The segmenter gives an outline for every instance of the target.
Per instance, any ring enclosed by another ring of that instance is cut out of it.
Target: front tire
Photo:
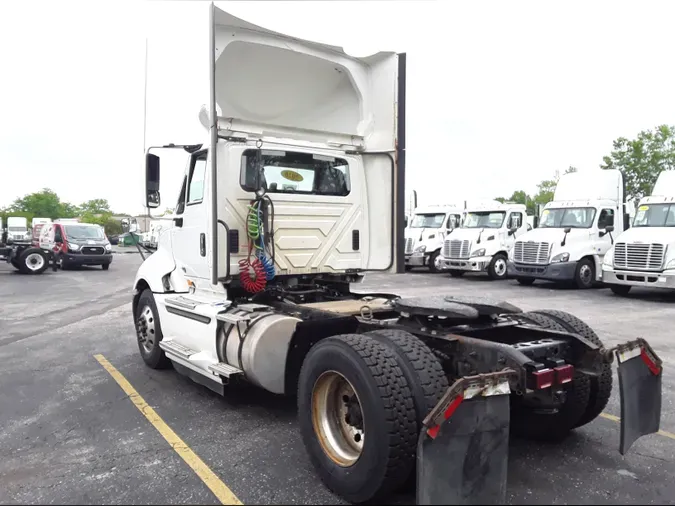
[[[442,271],[442,269],[440,265],[436,265],[439,260],[440,255],[440,251],[435,251],[437,252],[432,253],[428,260],[428,267],[430,272],[433,273],[438,273]]]
[[[102,266],[101,266],[103,270],[109,270],[110,266],[110,264],[102,264]]]
[[[496,280],[502,280],[507,278],[507,257],[501,253],[497,253],[492,259],[488,267],[488,274],[491,279]]]
[[[34,275],[43,273],[49,267],[49,260],[46,254],[42,250],[35,248],[28,248],[20,254],[18,261],[18,267],[20,272],[26,274],[32,274]]]
[[[465,273],[465,271],[459,270],[450,270],[449,272],[452,277],[458,278],[462,277]]]
[[[521,277],[517,278],[518,285],[519,284],[523,286],[531,286],[535,283],[535,278],[528,278]]]
[[[145,289],[139,298],[134,315],[134,321],[136,329],[138,345],[141,356],[146,364],[153,369],[164,369],[169,367],[171,363],[159,345],[163,337],[158,312],[152,291],[149,289]]]
[[[610,285],[610,288],[613,293],[620,296],[627,296],[630,291],[632,287],[629,285]]]
[[[589,289],[593,287],[595,280],[595,264],[590,258],[583,258],[578,262],[574,279],[576,286],[580,289]]]
[[[413,468],[417,439],[415,409],[408,384],[390,349],[367,335],[348,334],[326,338],[314,346],[307,355],[301,369],[298,388],[298,412],[300,429],[305,447],[314,466],[322,480],[330,490],[350,502],[359,503],[380,499],[400,488]]]

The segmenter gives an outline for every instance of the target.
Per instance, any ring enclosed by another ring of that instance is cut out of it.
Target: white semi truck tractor
[[[602,279],[616,295],[627,295],[632,287],[639,287],[675,290],[675,171],[662,171],[659,176],[650,195],[643,198],[640,202],[635,215],[632,226],[617,237],[615,242],[604,257],[602,265]]]
[[[533,437],[557,438],[595,419],[606,406],[612,387],[611,357],[644,351],[656,373],[643,377],[646,366],[639,358],[620,359],[619,376],[634,381],[661,382],[661,362],[645,341],[635,340],[616,348],[607,348],[589,326],[568,313],[552,310],[525,312],[507,303],[467,297],[409,297],[353,290],[368,272],[404,273],[406,55],[388,51],[358,59],[335,47],[283,35],[236,18],[211,4],[208,29],[210,73],[203,78],[210,88],[209,102],[199,115],[205,130],[203,145],[164,145],[183,152],[189,160],[181,180],[173,227],[161,234],[157,251],[142,263],[135,278],[132,308],[140,355],[149,368],[170,367],[223,395],[242,381],[298,400],[298,425],[309,458],[321,480],[335,493],[351,503],[379,500],[414,482],[419,504],[452,504],[464,489],[461,482],[480,483],[470,500],[489,500],[486,490],[503,496],[509,428]],[[638,437],[658,430],[661,389],[620,390],[626,411],[622,452]],[[146,206],[159,207],[162,148],[150,148],[146,155]],[[472,457],[500,463],[460,470],[470,451]],[[457,464],[460,472],[445,472]]]
[[[432,272],[436,273],[442,270],[441,251],[445,237],[456,228],[460,226],[463,211],[459,206],[437,205],[431,205],[416,208],[410,221],[405,231],[405,258],[406,268],[425,266]]]
[[[598,169],[568,173],[561,176],[556,187],[553,200],[545,205],[540,218],[538,227],[519,237],[509,256],[509,276],[516,278],[521,285],[532,285],[536,279],[573,284],[582,289],[590,288],[601,282],[603,258],[614,242],[617,235],[628,227],[632,206],[625,204],[625,191],[622,173],[618,170],[605,170]]]
[[[468,272],[487,273],[492,280],[505,279],[507,275],[507,262],[508,254],[517,238],[525,234],[529,228],[526,219],[526,205],[493,201],[469,205],[466,209],[462,226],[446,235],[441,255],[441,264],[454,277],[460,277]]]

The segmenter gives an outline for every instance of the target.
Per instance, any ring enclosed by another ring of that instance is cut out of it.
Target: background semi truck
[[[642,287],[675,290],[675,171],[663,171],[659,175],[650,196],[646,196],[640,202],[632,226],[617,237],[615,243],[608,251],[603,260],[602,267],[602,278],[604,283],[608,284],[614,293],[620,295],[627,295],[632,287]]]
[[[22,242],[30,239],[30,234],[28,228],[28,222],[26,217],[9,216],[7,219],[7,242]]]
[[[544,206],[537,228],[528,232],[517,240],[509,258],[509,274],[517,279],[520,284],[531,285],[538,279],[574,284],[579,288],[586,289],[601,281],[603,257],[612,246],[617,234],[629,227],[632,206],[626,205],[623,176],[619,170],[602,170],[598,169],[563,174],[557,184],[553,200]]]
[[[221,394],[243,381],[277,394],[296,396],[302,441],[317,473],[331,490],[352,503],[378,500],[415,480],[416,456],[418,501],[426,504],[436,488],[428,486],[466,477],[461,473],[432,472],[434,460],[465,462],[468,453],[479,459],[495,457],[487,439],[475,438],[469,449],[433,421],[447,413],[446,403],[478,393],[486,412],[458,409],[451,420],[464,419],[469,437],[499,417],[506,427],[529,437],[558,438],[596,418],[607,404],[612,388],[611,358],[619,353],[619,377],[641,388],[620,391],[624,408],[622,452],[641,435],[659,430],[660,388],[644,388],[643,382],[661,382],[661,362],[645,341],[637,340],[609,350],[585,322],[558,310],[524,312],[510,304],[479,299],[432,296],[405,299],[394,294],[353,292],[367,272],[404,273],[406,55],[385,51],[366,58],[350,57],[341,49],[272,32],[228,14],[210,4],[208,26],[210,103],[198,114],[206,133],[203,145],[165,144],[146,153],[146,206],[161,206],[161,155],[168,150],[181,150],[189,160],[181,180],[172,182],[181,188],[171,228],[160,235],[158,249],[141,264],[134,281],[133,313],[140,356],[150,368],[170,367]],[[480,391],[471,387],[499,377],[498,391],[512,401],[497,409],[485,383]],[[501,491],[505,476],[480,467],[464,471],[492,476]],[[443,445],[447,453],[423,451],[426,444]],[[433,504],[453,501],[447,497],[435,497]]]
[[[429,205],[415,209],[405,231],[405,260],[407,268],[422,266],[428,267],[431,272],[440,272],[443,268],[440,255],[445,237],[461,224],[463,210],[457,206]]]

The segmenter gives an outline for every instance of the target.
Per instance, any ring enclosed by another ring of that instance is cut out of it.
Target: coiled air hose
[[[248,206],[247,223],[247,233],[249,241],[249,253],[248,258],[239,261],[240,275],[240,281],[244,289],[250,293],[257,293],[265,289],[267,281],[274,279],[275,274],[274,261],[266,253],[262,212],[262,199],[258,198],[254,203]],[[255,258],[251,260],[252,253],[255,248],[256,250]]]

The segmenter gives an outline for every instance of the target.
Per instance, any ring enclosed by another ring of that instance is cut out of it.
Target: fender
[[[160,248],[146,259],[141,265],[138,270],[134,282],[134,287],[137,291],[141,285],[145,284],[155,293],[165,293],[167,290],[163,282],[164,278],[172,273],[177,268],[172,254],[166,250]],[[188,291],[186,283],[185,290],[174,288],[174,291]]]

